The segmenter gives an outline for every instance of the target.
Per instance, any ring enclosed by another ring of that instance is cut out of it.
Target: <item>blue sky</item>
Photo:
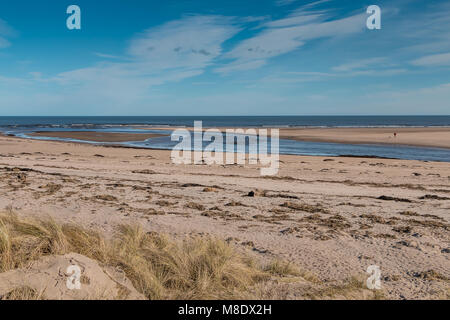
[[[225,1],[173,0],[158,1],[146,0],[72,0],[48,0],[30,1],[17,0],[0,2],[0,115],[69,115],[313,115],[450,114],[450,1],[376,0],[360,1],[338,0],[305,1],[297,0],[229,0]],[[68,30],[66,26],[66,8],[73,4],[79,5],[82,13],[82,30]],[[374,3],[382,9],[382,30],[366,29],[366,8]]]

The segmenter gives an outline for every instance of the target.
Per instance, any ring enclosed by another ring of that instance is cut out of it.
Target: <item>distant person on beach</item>
[[[394,132],[394,138],[398,137],[397,136],[397,134],[398,133]]]

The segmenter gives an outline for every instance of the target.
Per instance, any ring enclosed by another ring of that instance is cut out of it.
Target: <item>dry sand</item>
[[[302,141],[329,142],[363,144],[393,144],[432,147],[450,148],[450,128],[315,128],[313,129],[284,129],[280,130],[280,137],[286,139],[290,139]],[[394,133],[398,134],[394,138]]]
[[[337,282],[356,275],[365,275],[368,266],[377,265],[381,267],[383,291],[388,299],[449,298],[450,292],[450,163],[445,163],[383,159],[295,156],[280,156],[280,173],[274,177],[262,177],[258,167],[235,165],[173,165],[170,160],[170,151],[114,148],[82,144],[0,137],[0,208],[10,207],[21,215],[49,215],[62,222],[74,222],[112,232],[118,223],[140,223],[149,231],[165,232],[177,237],[189,235],[210,234],[226,240],[240,248],[251,250],[263,259],[278,258],[286,259],[315,274],[324,282]],[[252,191],[256,194],[252,197],[247,195]]]

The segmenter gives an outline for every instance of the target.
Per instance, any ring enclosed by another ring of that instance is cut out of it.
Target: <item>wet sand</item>
[[[122,142],[139,141],[143,141],[150,138],[165,136],[165,134],[158,134],[136,133],[116,133],[106,132],[84,131],[57,131],[47,132],[41,131],[43,132],[37,132],[30,134],[30,136],[43,137],[48,137],[69,139],[73,139],[85,141],[102,142]]]
[[[288,128],[280,128],[280,138],[300,141],[321,142],[328,142],[350,144],[376,144],[405,145],[425,147],[450,148],[450,128]],[[51,132],[37,132],[30,135],[34,136],[77,139],[78,140],[100,142],[116,142],[143,141],[150,138],[164,136],[167,134],[123,133],[117,133],[86,131],[81,132],[73,131],[55,131]],[[165,130],[174,130],[180,128],[170,127],[142,127],[142,129]],[[216,128],[224,132],[228,128]],[[185,128],[188,130],[193,130],[193,128]],[[393,133],[397,133],[396,137]]]
[[[258,166],[238,165],[173,165],[170,159],[170,151],[116,148],[77,143],[30,140],[0,136],[0,208],[9,208],[21,215],[40,217],[50,216],[61,222],[71,222],[113,233],[118,224],[140,224],[148,231],[163,232],[179,238],[200,235],[211,235],[227,241],[242,250],[248,250],[262,259],[280,258],[291,262],[316,275],[322,283],[335,284],[355,276],[367,277],[367,266],[376,265],[381,268],[383,295],[389,299],[448,299],[450,290],[450,163],[380,159],[280,155],[280,174],[272,177],[261,176]],[[294,285],[286,284],[285,294],[293,299],[306,296]]]
[[[300,141],[321,142],[328,142],[350,144],[384,144],[405,145],[425,147],[450,148],[450,128],[446,127],[438,128],[403,128],[405,127],[395,128],[390,128],[280,128],[280,138]],[[170,130],[181,129],[174,127],[160,127],[162,128],[151,127],[151,129],[162,130]],[[227,128],[216,128],[223,131]],[[184,128],[182,129],[193,130],[193,128]],[[144,129],[150,129],[150,127],[141,127]],[[398,134],[394,138],[394,133]]]

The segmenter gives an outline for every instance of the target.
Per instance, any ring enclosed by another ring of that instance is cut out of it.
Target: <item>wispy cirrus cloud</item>
[[[410,14],[407,19],[399,19],[394,32],[389,36],[404,40],[408,40],[408,44],[404,46],[404,51],[416,53],[433,53],[445,51],[450,51],[450,2],[431,2],[426,2],[425,10],[423,10]]]
[[[98,57],[108,59],[122,59],[124,58],[117,55],[108,54],[99,52],[94,52],[93,54]]]
[[[126,50],[126,54],[123,58],[127,62],[113,62],[103,61],[92,67],[75,70],[59,74],[51,80],[57,81],[62,84],[77,84],[90,87],[93,83],[112,87],[124,83],[128,83],[142,89],[172,81],[178,81],[201,74],[222,52],[222,43],[230,38],[240,30],[233,22],[232,18],[217,16],[189,16],[178,20],[169,22],[160,26],[148,29],[134,37]],[[113,58],[109,55],[96,54],[104,58]]]
[[[215,69],[215,72],[221,73],[225,73],[231,70],[243,70],[238,66],[245,66],[246,69],[253,68],[257,68],[267,63],[270,58],[276,57],[293,51],[301,47],[309,41],[316,39],[333,38],[342,37],[364,31],[365,14],[358,14],[344,18],[334,19],[330,19],[326,13],[309,12],[300,10],[294,14],[281,19],[271,21],[264,24],[261,32],[253,37],[242,41],[222,57],[233,61],[224,66]]]
[[[380,65],[382,63],[386,61],[386,58],[380,57],[374,57],[376,58],[371,58],[358,60],[339,65],[332,68],[332,70],[340,72],[365,69],[369,67]]]
[[[351,69],[333,72],[316,72],[312,71],[298,72],[285,72],[280,74],[267,76],[260,80],[260,83],[294,85],[300,83],[305,83],[327,81],[346,78],[361,77],[378,77],[398,75],[408,72],[408,70],[404,68],[387,68],[383,69],[369,68],[364,70],[355,69]]]
[[[1,19],[0,20],[0,49],[3,48],[9,47],[11,44],[8,38],[15,36],[16,32],[7,22]]]
[[[222,67],[215,68],[214,71],[218,73],[224,74],[228,74],[232,72],[244,71],[249,70],[260,68],[266,64],[266,60],[260,59],[262,60],[256,60],[240,62],[236,62],[234,63],[228,64]]]
[[[218,16],[188,16],[181,19],[169,22],[160,26],[148,29],[132,38],[123,55],[114,55],[96,52],[92,53],[103,60],[92,66],[59,73],[54,76],[46,78],[39,77],[39,82],[53,82],[65,85],[89,86],[93,83],[102,83],[106,86],[112,83],[125,83],[129,81],[133,83],[139,83],[138,87],[145,87],[162,84],[169,81],[177,81],[203,73],[208,66],[212,65],[215,59],[222,54],[222,44],[240,30],[233,18]]]
[[[450,52],[448,53],[437,54],[429,55],[425,56],[412,61],[410,62],[414,65],[419,66],[450,66]]]
[[[310,8],[325,3],[332,1],[333,0],[317,0],[319,1],[314,1],[309,3],[302,6],[302,8]],[[278,0],[274,3],[278,6],[284,6],[292,4],[300,0]]]
[[[366,13],[363,5],[354,3],[342,5],[336,1],[313,1],[278,0],[276,9],[271,5],[269,11],[260,10],[261,16],[246,16],[228,17],[217,15],[184,15],[180,12],[171,14],[172,19],[143,31],[141,22],[133,31],[142,31],[128,37],[128,42],[118,50],[113,47],[92,46],[87,53],[96,56],[96,63],[80,65],[81,60],[58,69],[50,60],[47,65],[37,62],[31,66],[19,65],[4,69],[0,75],[0,108],[11,108],[24,106],[34,113],[33,108],[59,114],[60,110],[77,113],[79,104],[92,114],[122,114],[133,110],[138,114],[185,112],[185,105],[196,112],[215,113],[214,109],[241,112],[275,114],[273,105],[286,105],[286,114],[296,111],[303,103],[315,109],[323,107],[323,113],[332,112],[337,104],[350,107],[353,99],[364,92],[382,90],[373,83],[382,81],[384,93],[379,95],[377,105],[389,105],[399,109],[410,101],[408,95],[415,94],[415,101],[435,100],[441,103],[426,102],[442,110],[449,92],[447,85],[420,91],[423,73],[431,78],[435,72],[445,73],[446,68],[437,69],[433,67],[450,65],[450,6],[427,3],[421,10],[411,9],[409,0],[390,2],[391,9],[383,5],[383,29],[375,31],[366,30]],[[0,19],[0,48],[9,46],[14,32],[4,21]],[[388,76],[405,74],[411,77],[400,86]],[[364,103],[365,97],[353,101],[356,113]],[[30,51],[20,59],[31,59],[34,52]],[[380,77],[381,81],[373,81],[370,77]],[[403,94],[394,94],[409,86]]]
[[[179,20],[169,22],[159,27],[149,29],[142,33],[132,40],[128,52],[135,60],[145,63],[150,67],[157,69],[176,68],[180,67],[192,69],[197,68],[203,68],[211,64],[213,60],[219,56],[222,52],[222,46],[223,42],[235,35],[240,29],[233,24],[233,18],[218,16],[192,16]]]
[[[94,106],[108,105],[111,110],[132,105],[144,105],[153,87],[167,83],[179,81],[201,75],[222,53],[222,43],[240,31],[234,19],[220,16],[188,16],[177,20],[168,22],[160,26],[148,29],[132,38],[123,55],[114,55],[94,53],[103,60],[92,66],[59,73],[53,76],[47,77],[34,73],[23,79],[0,78],[0,80],[13,90],[15,84],[36,88],[48,84],[51,89],[49,96],[54,96],[56,101],[67,101],[66,104],[75,103]]]
[[[274,3],[278,6],[283,6],[291,4],[299,0],[278,0]]]

